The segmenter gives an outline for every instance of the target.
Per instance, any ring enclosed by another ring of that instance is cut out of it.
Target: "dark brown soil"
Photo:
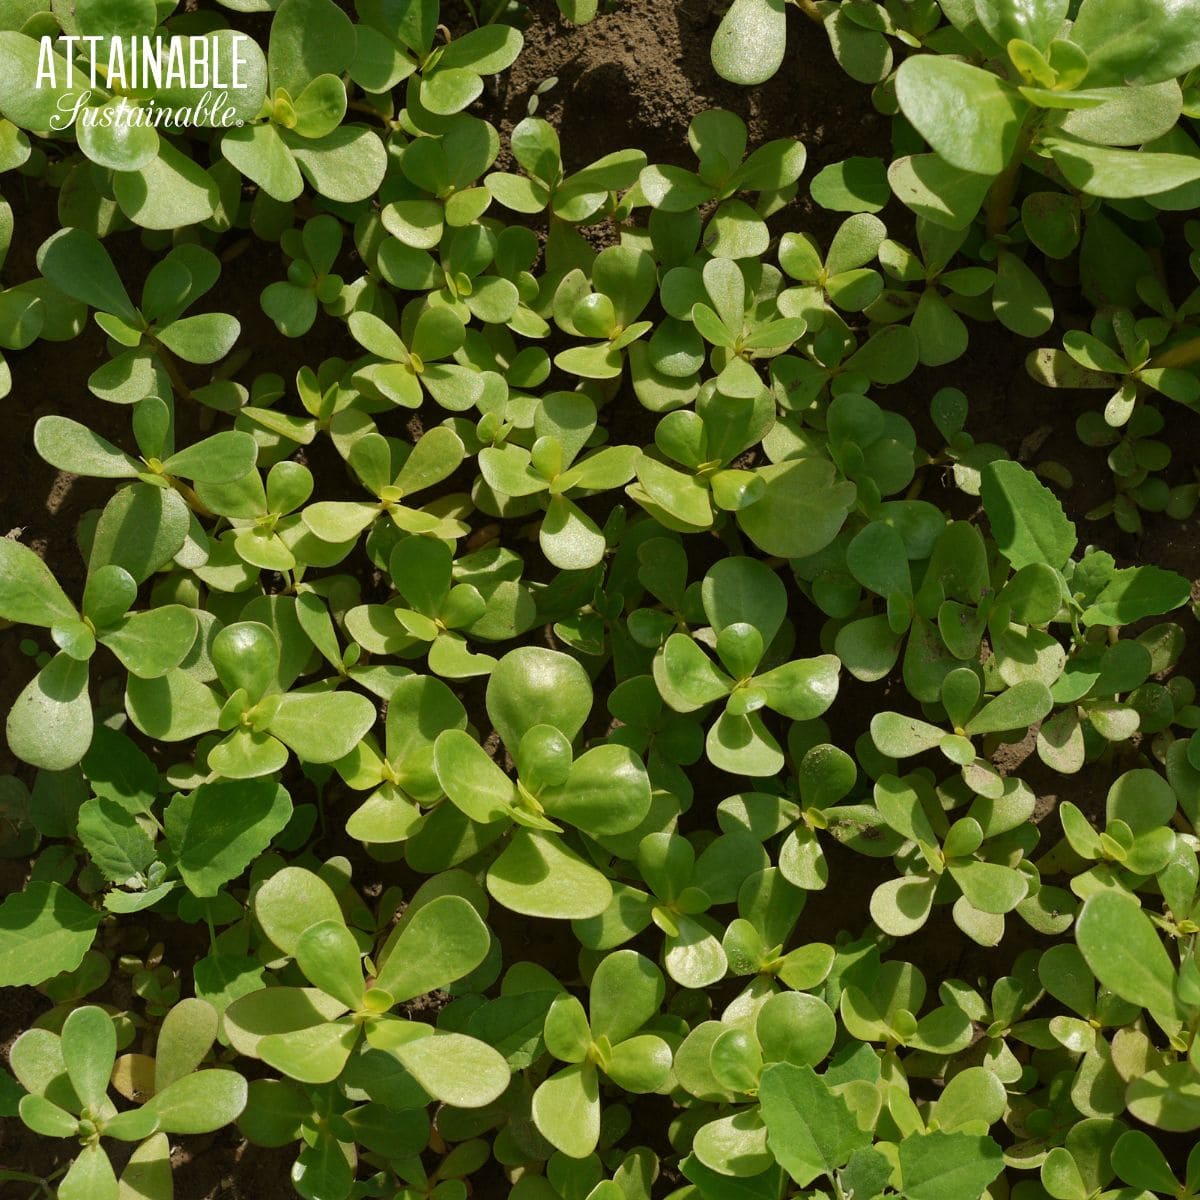
[[[568,171],[628,145],[644,148],[651,161],[693,165],[685,134],[691,118],[708,107],[725,106],[748,120],[752,145],[777,137],[799,137],[809,152],[800,197],[771,222],[774,230],[806,229],[827,240],[840,218],[811,205],[804,186],[825,165],[855,155],[890,155],[890,121],[873,110],[867,89],[851,83],[834,62],[824,35],[789,4],[789,49],[784,68],[764,87],[746,90],[722,82],[711,68],[708,48],[720,14],[707,0],[624,0],[589,26],[575,29],[560,18],[553,0],[531,0],[525,52],[478,107],[506,135],[523,116],[536,86],[556,76],[538,111],[559,129]],[[1110,479],[1101,452],[1085,449],[1074,437],[1074,420],[1096,397],[1040,390],[1022,366],[1032,343],[994,326],[973,328],[969,356],[945,368],[922,371],[876,398],[910,418],[926,448],[938,448],[927,416],[929,399],[940,386],[957,386],[970,397],[969,433],[1032,462],[1051,457],[1070,469],[1076,484],[1063,501],[1080,526],[1081,538],[1104,546],[1126,563],[1150,561],[1194,577],[1200,574],[1196,518],[1183,523],[1148,516],[1143,537],[1120,534],[1111,522],[1087,524],[1082,515],[1106,497]],[[4,466],[0,471],[0,536],[13,533],[44,556],[69,592],[78,597],[84,574],[73,536],[80,518],[111,494],[108,482],[75,479],[46,466],[33,451],[32,428],[38,417],[51,412],[74,416],[117,443],[128,446],[128,413],[90,397],[85,379],[104,359],[104,338],[91,321],[85,335],[66,346],[41,342],[11,357],[15,386],[5,405]],[[235,233],[215,248],[229,257],[218,286],[203,305],[237,315],[252,356],[239,378],[274,370],[290,384],[299,366],[355,352],[340,324],[322,317],[310,336],[295,342],[279,337],[257,303],[261,287],[285,274],[278,248],[254,240],[242,248]],[[210,1138],[181,1138],[175,1154],[177,1200],[291,1200],[290,1152],[257,1149],[227,1129]],[[808,937],[832,940],[839,928],[862,929],[877,863],[835,850],[836,887],[812,897],[800,924]],[[56,228],[54,192],[19,179],[12,202],[19,231],[4,274],[9,285],[35,275],[35,248]],[[954,975],[996,974],[997,963],[959,935],[947,919],[904,948],[935,981]],[[577,945],[568,928],[530,931],[509,914],[496,911],[494,923],[513,956],[539,960],[566,981],[577,978]],[[10,1119],[0,1126],[0,1165],[46,1175],[55,1169],[57,1146]],[[888,698],[883,688],[848,687],[832,714],[837,743],[848,747]],[[6,712],[31,672],[18,647],[27,631],[0,631],[0,713]],[[361,886],[410,882],[401,866],[375,863],[333,832],[317,849],[350,856]],[[49,1006],[37,992],[6,990],[0,1021],[0,1048]],[[1177,483],[1196,467],[1200,418],[1175,407],[1170,414]],[[127,283],[135,293],[155,255],[131,232],[110,242]],[[623,393],[609,412],[616,438],[649,442],[655,422]],[[190,960],[180,926],[160,922],[169,960],[186,973]],[[968,515],[972,506],[936,476],[927,482],[924,497]],[[1046,778],[1046,791],[1104,794],[1103,780]],[[698,780],[698,812],[727,793],[718,778]],[[911,228],[904,210],[886,212],[892,236],[912,244]],[[341,494],[340,464],[322,461],[317,483]],[[0,862],[4,889],[22,887],[22,864]],[[0,744],[0,770],[28,774]],[[817,616],[808,608],[802,637],[816,639]],[[474,1193],[487,1200],[506,1191],[498,1181]],[[647,1130],[670,1117],[647,1108]],[[470,695],[472,716],[482,712],[476,688]],[[1074,324],[1081,315],[1063,311],[1058,317]]]

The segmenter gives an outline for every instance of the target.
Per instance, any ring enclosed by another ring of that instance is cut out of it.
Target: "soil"
[[[781,71],[761,88],[741,89],[721,81],[710,66],[709,45],[721,13],[707,0],[623,0],[586,27],[568,26],[551,0],[531,0],[524,52],[512,69],[485,93],[474,109],[506,134],[523,117],[536,87],[552,76],[558,81],[540,97],[538,113],[559,128],[568,171],[628,145],[641,147],[652,162],[694,164],[685,136],[690,119],[707,107],[724,106],[747,120],[753,145],[777,137],[800,137],[809,153],[800,196],[771,222],[774,231],[804,228],[826,242],[841,218],[811,204],[803,186],[823,167],[852,155],[890,155],[890,120],[873,110],[868,89],[851,83],[834,62],[825,35],[788,4],[788,55]],[[938,445],[927,415],[929,398],[942,386],[958,386],[970,399],[969,433],[1031,463],[1050,458],[1066,466],[1076,482],[1063,501],[1085,539],[1111,551],[1123,564],[1150,561],[1193,577],[1200,575],[1196,517],[1180,523],[1148,515],[1142,537],[1120,533],[1111,522],[1087,523],[1083,515],[1106,497],[1110,478],[1101,453],[1076,441],[1074,419],[1095,404],[1095,394],[1047,393],[1029,379],[1022,364],[1033,344],[996,326],[973,326],[969,356],[944,368],[922,371],[876,397],[911,420],[924,447]],[[85,379],[105,358],[103,335],[90,319],[85,334],[65,347],[41,341],[10,357],[15,387],[5,404],[4,463],[0,476],[0,535],[17,536],[44,556],[69,593],[79,596],[84,571],[73,537],[80,518],[110,495],[111,483],[74,478],[47,466],[34,451],[31,432],[38,417],[51,412],[74,416],[116,443],[128,446],[128,413],[90,397]],[[293,342],[278,336],[257,302],[262,285],[285,274],[278,248],[233,232],[214,247],[226,260],[220,283],[203,305],[238,316],[251,356],[238,378],[272,370],[291,383],[299,366],[357,352],[340,323],[321,316],[311,335]],[[231,1129],[206,1138],[180,1138],[175,1148],[177,1200],[291,1200],[290,1153],[250,1146]],[[812,896],[801,923],[807,937],[832,940],[839,929],[860,930],[868,921],[867,900],[883,866],[834,847],[832,861],[837,886]],[[946,977],[997,976],[999,961],[957,933],[944,910],[923,936],[903,945],[933,984]],[[35,276],[35,250],[56,227],[54,192],[18,177],[11,196],[18,233],[4,273],[8,284]],[[578,978],[578,947],[567,926],[552,940],[498,909],[493,922],[513,958],[535,959],[567,982]],[[379,864],[336,833],[337,820],[315,849],[351,859],[356,883],[368,894],[397,883],[410,893],[417,880],[400,864]],[[0,1123],[0,1166],[45,1175],[56,1169],[55,1146],[12,1119]],[[829,717],[837,744],[850,746],[877,709],[890,703],[886,687],[846,686]],[[1044,791],[1039,817],[1064,793],[1088,807],[1104,798],[1104,771],[1066,779],[1038,771],[1032,759],[1025,775]],[[1200,462],[1200,417],[1172,408],[1173,482],[1190,480]],[[0,707],[5,713],[31,673],[20,648],[28,631],[6,630],[0,641]],[[0,1016],[0,1050],[50,1006],[33,989],[9,989]],[[621,441],[651,441],[654,421],[626,390],[615,397],[605,418]],[[132,292],[157,256],[131,232],[108,243]],[[148,939],[167,943],[167,962],[186,969],[190,962],[189,930],[155,917]],[[932,475],[923,495],[965,517],[975,508],[947,479]],[[704,814],[731,790],[716,772],[698,779],[695,814]],[[662,1143],[670,1112],[651,1101],[634,1115],[647,1137]],[[309,463],[331,495],[344,485],[343,466],[332,455]],[[796,595],[801,642],[814,646],[820,620]],[[905,209],[885,211],[891,237],[912,244],[911,223]],[[463,695],[475,725],[487,732],[481,687],[473,685]],[[27,864],[0,861],[2,890],[22,887]],[[0,768],[30,781],[30,772],[0,745]],[[487,1200],[507,1193],[501,1179],[488,1177],[474,1193]],[[1012,956],[1037,940],[1020,934],[1004,941],[1002,954]],[[103,697],[106,681],[99,655],[93,693]],[[1197,673],[1197,638],[1182,669]],[[1069,326],[1083,317],[1063,307],[1057,317]],[[332,808],[346,800],[334,787],[325,798]],[[368,568],[361,564],[365,589],[373,585]],[[257,33],[266,24],[261,18],[247,18]]]

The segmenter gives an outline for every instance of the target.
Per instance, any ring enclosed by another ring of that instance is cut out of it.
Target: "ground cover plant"
[[[0,880],[0,1194],[34,1200],[466,1200],[1140,1200],[1200,1197],[1200,629],[1200,144],[1200,0],[742,0],[697,10],[659,0],[140,0],[0,3],[0,390],[6,416],[0,498]]]

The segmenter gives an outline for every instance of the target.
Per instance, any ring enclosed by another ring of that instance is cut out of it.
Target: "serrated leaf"
[[[154,843],[131,813],[116,802],[105,798],[94,798],[84,803],[79,810],[77,833],[94,865],[109,882],[122,884],[143,875],[156,858]]]
[[[205,783],[189,794],[176,796],[164,813],[164,827],[177,856],[179,871],[189,889],[197,896],[214,896],[222,884],[236,878],[259,856],[286,825],[292,814],[292,801],[286,789],[270,778]]]
[[[1074,524],[1065,514],[1057,498],[1031,471],[1012,461],[997,461],[989,464],[982,472],[981,497],[998,545],[1013,567],[1019,569],[1033,563],[1044,563],[1056,569],[1063,567],[1074,550],[1077,542]]]
[[[74,970],[80,963],[92,942],[102,915],[58,883],[34,881],[22,892],[10,894],[0,906],[0,986],[36,985],[62,972]]]

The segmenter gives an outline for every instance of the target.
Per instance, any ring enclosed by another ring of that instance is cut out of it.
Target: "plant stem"
[[[192,400],[192,392],[183,378],[178,366],[171,352],[160,342],[155,338],[151,339],[156,353],[166,372],[174,389],[184,400]]]
[[[986,208],[986,230],[989,238],[995,238],[1006,232],[1008,223],[1008,210],[1013,198],[1025,156],[1031,146],[1041,121],[1031,112],[1019,131],[1013,153],[1008,163],[994,181],[987,195]]]
[[[393,121],[373,106],[362,101],[353,100],[348,103],[349,110],[360,112],[377,120],[389,131],[393,128]]]
[[[207,507],[192,488],[181,480],[170,476],[172,486],[183,498],[189,507],[198,517],[211,518],[216,515]]]
[[[809,19],[818,24],[824,24],[824,19],[814,0],[795,0],[796,5]]]

